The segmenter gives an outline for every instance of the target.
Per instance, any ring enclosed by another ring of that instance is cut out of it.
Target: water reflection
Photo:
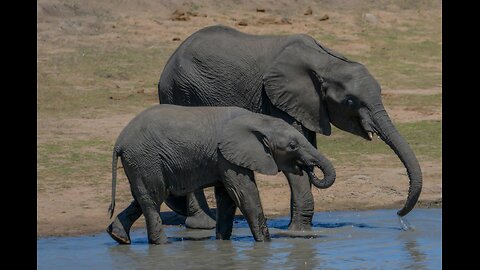
[[[233,236],[231,241],[218,240],[214,239],[213,230],[198,231],[194,230],[188,230],[174,237],[169,237],[170,244],[161,246],[148,245],[146,235],[136,236],[131,245],[109,245],[108,252],[115,268],[147,268],[152,269],[152,264],[159,263],[164,267],[169,266],[178,268],[207,265],[212,268],[237,269],[319,269],[322,258],[318,252],[318,241],[308,241],[321,236],[315,231],[302,235],[272,228],[272,242],[254,242],[249,230],[241,224],[236,229],[236,235]]]
[[[408,258],[404,261],[408,262],[405,267],[405,269],[427,269],[426,260],[426,254],[421,250],[417,241],[418,234],[414,233],[403,233],[398,236],[398,238],[403,244],[404,249]]]

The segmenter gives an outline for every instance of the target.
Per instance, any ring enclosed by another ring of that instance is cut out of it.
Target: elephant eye
[[[354,105],[354,101],[352,99],[348,98],[345,100],[345,104],[349,106],[353,106]]]
[[[297,150],[298,147],[296,143],[292,141],[292,142],[289,143],[288,148],[293,151],[293,150]]]

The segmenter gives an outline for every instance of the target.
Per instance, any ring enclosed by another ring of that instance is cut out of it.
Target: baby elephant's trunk
[[[311,183],[316,187],[320,189],[325,189],[331,186],[335,181],[336,177],[336,173],[332,163],[324,156],[317,151],[316,151],[315,155],[316,162],[315,166],[319,168],[324,174],[324,178],[320,179],[315,175],[313,166],[308,168],[307,171]]]

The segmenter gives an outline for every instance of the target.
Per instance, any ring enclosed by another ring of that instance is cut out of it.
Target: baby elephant
[[[300,174],[306,170],[312,184],[319,188],[326,188],[332,185],[336,176],[332,164],[313,147],[302,134],[283,120],[260,114],[236,107],[190,107],[162,104],[147,109],[134,118],[124,129],[117,140],[113,151],[112,182],[112,201],[108,212],[112,217],[115,204],[116,171],[118,155],[120,156],[134,199],[131,205],[118,215],[115,221],[123,225],[123,230],[111,230],[112,224],[107,230],[114,239],[121,243],[130,243],[129,230],[134,220],[127,220],[135,209],[140,208],[145,217],[149,243],[158,244],[166,243],[167,239],[162,229],[162,223],[159,213],[161,204],[170,196],[182,196],[203,188],[214,186],[217,208],[216,239],[230,239],[236,207],[238,207],[247,220],[255,241],[264,241],[270,238],[254,176],[253,170],[263,174],[276,175],[280,170]],[[316,177],[313,171],[315,165],[325,174],[323,180]]]

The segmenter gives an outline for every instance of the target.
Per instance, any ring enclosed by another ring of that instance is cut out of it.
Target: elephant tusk
[[[368,133],[367,131],[369,139],[372,140],[373,138],[373,133],[369,131]]]

